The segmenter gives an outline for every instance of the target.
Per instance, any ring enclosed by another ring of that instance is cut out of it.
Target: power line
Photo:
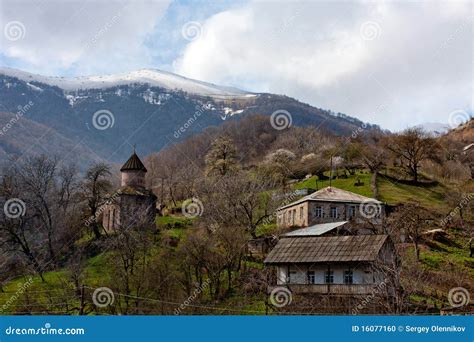
[[[183,302],[174,302],[161,300],[157,299],[138,296],[129,295],[121,293],[115,292],[114,291],[114,295],[118,295],[120,296],[149,301],[173,305],[177,305],[179,308],[182,304],[185,307],[190,307],[203,308],[213,310],[220,310],[237,312],[260,313],[262,313],[262,311],[252,310],[240,310],[231,308],[221,307],[217,307],[201,305],[193,304],[186,304]],[[85,286],[86,288],[93,289],[95,289],[87,286]]]

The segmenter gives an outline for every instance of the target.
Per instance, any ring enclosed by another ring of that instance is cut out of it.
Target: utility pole
[[[161,204],[164,204],[164,178],[161,178],[161,201],[160,199]]]
[[[331,187],[332,183],[332,177],[333,165],[332,156],[331,154],[330,161],[330,166],[329,187]]]
[[[81,289],[81,299],[80,310],[79,315],[84,315],[85,302],[84,297],[85,297],[84,284],[82,284]]]

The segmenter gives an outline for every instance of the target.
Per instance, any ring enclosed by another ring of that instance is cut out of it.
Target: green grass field
[[[430,209],[439,210],[443,212],[449,211],[449,208],[444,201],[444,197],[447,189],[443,184],[421,185],[416,186],[407,184],[401,182],[397,182],[387,177],[380,175],[377,179],[377,186],[380,194],[381,200],[391,205],[410,202],[416,202],[425,207]]]
[[[369,197],[373,197],[372,191],[370,186],[370,182],[371,174],[367,172],[362,172],[358,171],[355,175],[350,175],[346,178],[336,178],[332,179],[331,184],[334,187],[349,191],[365,196]],[[317,190],[326,187],[328,187],[330,183],[328,179],[323,180],[319,180],[317,176],[314,176],[310,178],[295,184],[294,189],[300,189],[307,188]],[[356,185],[358,182],[359,179],[361,185]]]

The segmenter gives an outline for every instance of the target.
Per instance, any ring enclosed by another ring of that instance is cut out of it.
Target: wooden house
[[[390,271],[397,266],[397,259],[394,245],[388,235],[371,235],[321,236],[321,234],[312,234],[308,232],[299,234],[283,235],[278,243],[267,256],[264,262],[266,266],[274,266],[276,270],[276,282],[269,287],[270,292],[276,287],[286,286],[292,293],[325,294],[348,295],[361,295],[373,293],[375,287],[384,282],[387,287],[396,286],[394,279],[390,279]]]

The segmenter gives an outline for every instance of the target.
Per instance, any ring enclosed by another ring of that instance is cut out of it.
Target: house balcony
[[[268,286],[268,293],[271,293],[272,290],[276,288],[287,287],[292,293],[305,294],[323,294],[346,295],[364,295],[371,294],[377,291],[377,284],[286,284],[282,285]]]

